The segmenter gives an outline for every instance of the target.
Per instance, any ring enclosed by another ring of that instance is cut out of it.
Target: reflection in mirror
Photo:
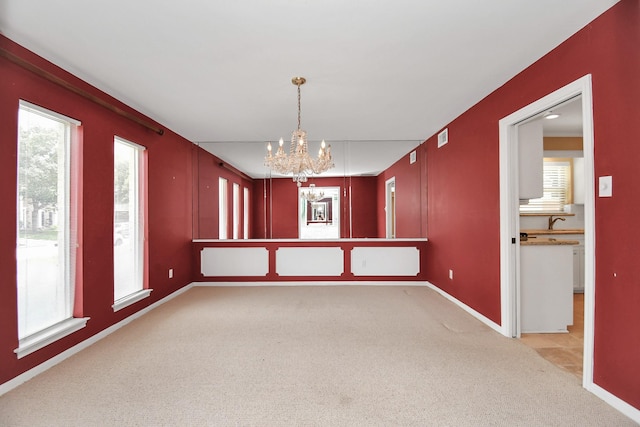
[[[229,239],[237,235],[237,239],[390,238],[411,238],[426,237],[427,201],[427,168],[426,145],[408,141],[332,141],[336,168],[330,173],[309,177],[309,183],[303,187],[305,192],[310,190],[308,186],[317,185],[316,192],[325,191],[325,198],[329,197],[328,189],[333,188],[330,207],[327,200],[327,208],[316,207],[316,212],[322,212],[323,220],[313,216],[313,205],[301,205],[299,189],[291,178],[272,174],[263,164],[265,147],[263,142],[201,142],[194,146],[192,159],[193,181],[192,206],[194,239]],[[392,177],[396,181],[391,200],[393,209],[387,211],[387,182]],[[302,221],[300,216],[303,211],[311,216]],[[235,194],[232,190],[237,183],[241,194]],[[219,178],[226,180],[226,185],[221,188]],[[262,166],[251,168],[254,163]]]
[[[386,238],[396,238],[395,202],[395,176],[386,181],[385,188],[385,195],[386,193],[385,202],[386,224]]]
[[[312,188],[305,192],[303,187],[298,189],[299,220],[299,239],[340,239],[340,187],[324,187]]]

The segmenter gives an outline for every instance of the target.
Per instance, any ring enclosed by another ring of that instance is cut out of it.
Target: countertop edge
[[[580,245],[580,242],[575,240],[561,240],[549,238],[535,238],[533,239],[524,241],[520,241],[520,246],[540,246],[544,245],[551,246],[575,246]]]

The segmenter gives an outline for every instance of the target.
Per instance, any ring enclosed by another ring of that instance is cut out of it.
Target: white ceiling
[[[302,89],[302,125],[312,143],[324,139],[331,143],[337,163],[335,174],[377,174],[617,2],[616,0],[366,0],[120,0],[98,1],[76,0],[0,0],[0,33],[112,95],[193,142],[202,142],[205,148],[254,177],[265,176],[263,160],[266,141],[288,140],[296,125],[297,94],[290,78],[297,75],[308,78]]]

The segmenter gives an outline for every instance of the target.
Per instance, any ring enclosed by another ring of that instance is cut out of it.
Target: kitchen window
[[[528,204],[520,205],[520,213],[560,213],[565,211],[565,205],[573,203],[572,190],[573,162],[571,158],[545,158],[543,165],[543,197],[535,199],[530,199]]]

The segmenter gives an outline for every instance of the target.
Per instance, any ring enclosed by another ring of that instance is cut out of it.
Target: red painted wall
[[[227,179],[227,222],[228,238],[231,239],[233,234],[233,184],[239,184],[240,190],[239,239],[244,237],[243,227],[244,223],[244,188],[249,189],[250,213],[250,219],[252,214],[253,181],[244,177],[242,173],[236,173],[235,169],[229,166],[221,167],[223,163],[220,159],[203,149],[193,145],[193,161],[196,166],[194,173],[194,192],[193,196],[194,218],[194,238],[203,239],[217,239],[219,235],[219,177]],[[252,231],[253,225],[250,220],[248,238],[253,238]]]
[[[253,202],[253,225],[255,238],[266,238],[281,239],[298,238],[298,222],[297,218],[298,210],[298,188],[291,178],[279,178],[267,180],[260,179],[254,181]],[[376,200],[377,182],[376,177],[346,177],[323,178],[317,177],[309,181],[304,187],[313,182],[317,187],[341,187],[340,212],[341,238],[378,237],[376,227],[377,221]],[[351,204],[348,200],[351,193]],[[352,219],[350,228],[350,214]]]
[[[377,232],[380,237],[386,237],[386,181],[395,177],[395,186],[396,238],[414,238],[427,236],[427,200],[426,149],[423,144],[415,148],[416,154],[416,162],[410,164],[410,153],[407,154],[378,176],[377,206],[378,216]]]
[[[4,58],[0,58],[0,145],[2,149],[0,159],[0,198],[6,205],[0,214],[0,271],[0,382],[5,382],[110,326],[191,282],[193,274],[191,248],[192,224],[192,180],[192,143],[168,130],[162,136],[15,65]],[[90,318],[85,328],[19,360],[13,351],[18,345],[17,333],[15,241],[16,208],[17,120],[20,98],[81,121],[83,142],[82,195],[83,236],[81,248],[82,265],[80,301],[76,305],[76,312]],[[149,298],[117,312],[113,313],[113,237],[111,224],[113,220],[113,139],[117,135],[147,148],[148,162],[148,237],[149,283],[153,291]],[[122,109],[140,115],[129,108],[8,40],[0,35],[0,46],[91,93],[111,102]],[[168,279],[168,268],[174,268],[174,279]]]
[[[596,176],[613,175],[614,197],[596,200],[596,296],[594,380],[598,385],[640,409],[640,269],[635,248],[640,238],[640,229],[634,226],[640,216],[640,187],[636,172],[640,151],[639,101],[640,97],[640,3],[636,0],[624,0],[449,124],[449,144],[438,150],[434,135],[422,145],[418,156],[424,160],[418,182],[421,201],[427,196],[428,238],[427,279],[494,321],[500,323],[498,119],[589,73],[593,79]],[[0,58],[0,143],[3,149],[0,158],[0,196],[4,201],[15,200],[17,101],[21,98],[83,121],[85,150],[84,163],[84,285],[83,315],[91,317],[87,328],[18,361],[12,351],[17,347],[15,300],[15,228],[0,227],[0,270],[4,276],[0,288],[0,384],[190,282],[192,275],[191,237],[193,212],[190,200],[194,180],[191,168],[194,150],[186,140],[170,132],[161,137],[39,78]],[[103,225],[112,221],[112,177],[111,148],[114,133],[149,148],[149,237],[151,298],[114,314],[111,309],[112,289],[111,229]],[[255,181],[252,192],[254,237],[296,238],[295,206],[296,186],[288,179],[275,179],[266,183],[273,184],[273,233],[263,225],[272,222],[264,217],[263,179]],[[371,189],[371,197],[359,200],[354,207],[354,238],[356,233],[380,235],[380,185],[388,174],[402,174],[394,166],[375,180],[377,184],[363,183],[363,187]],[[1,45],[94,93],[108,97],[0,36]],[[398,213],[399,235],[425,229],[424,204],[420,216],[402,207]],[[15,224],[15,209],[6,209],[0,214],[4,224]],[[358,215],[373,210],[377,215],[372,225]],[[217,224],[216,209],[209,205],[211,220]],[[450,283],[446,273],[454,268],[456,280]],[[166,272],[173,266],[176,278],[168,280]]]
[[[492,320],[500,324],[499,195],[499,155],[498,120],[586,74],[592,74],[596,177],[612,174],[614,183],[613,198],[596,198],[596,297],[594,382],[633,406],[640,409],[640,264],[637,259],[637,243],[640,239],[640,228],[635,226],[640,216],[640,180],[636,171],[640,152],[640,4],[637,0],[622,0],[611,9],[474,106],[449,124],[449,143],[438,150],[435,135],[426,140],[429,254],[427,258],[428,280]],[[455,281],[448,280],[448,269],[455,271]]]

